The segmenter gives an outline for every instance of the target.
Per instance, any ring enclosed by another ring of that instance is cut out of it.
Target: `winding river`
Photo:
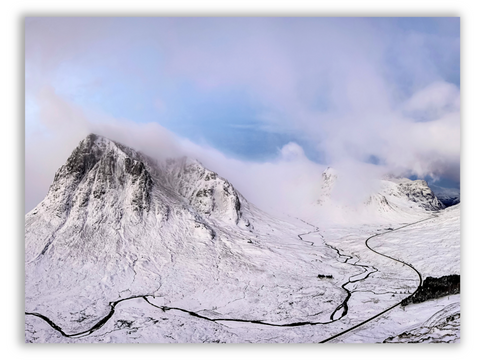
[[[357,264],[359,259],[355,260],[352,256],[343,254],[336,248],[326,243],[325,244],[329,247],[337,252],[339,258],[346,257],[345,263],[362,268],[362,272],[349,277],[348,281],[340,286],[348,293],[342,303],[337,306],[330,316],[330,321],[326,322],[312,322],[308,321],[279,324],[257,320],[235,319],[229,318],[210,318],[189,310],[175,307],[159,306],[149,301],[149,297],[155,297],[150,294],[133,296],[108,303],[110,307],[110,312],[89,329],[81,332],[70,334],[66,333],[63,329],[46,316],[35,312],[25,312],[25,315],[38,317],[46,322],[54,329],[60,333],[65,337],[76,338],[87,336],[102,328],[114,314],[116,306],[122,302],[134,299],[142,298],[149,304],[164,311],[177,310],[207,321],[218,322],[235,322],[256,324],[275,327],[292,327],[330,324],[339,320],[346,316],[348,312],[348,302],[351,298],[352,292],[347,289],[348,285],[367,279],[370,275],[378,271],[375,267],[371,266]],[[379,255],[407,266],[413,270],[418,275],[419,283],[415,291],[408,298],[414,296],[419,289],[422,283],[422,274],[410,264],[374,250],[369,244],[370,239],[395,231],[432,219],[435,216],[412,223],[381,233],[368,237],[365,241],[365,246],[371,251]],[[320,342],[325,343],[357,328],[373,320],[400,305],[402,301],[369,318]],[[300,240],[310,243],[313,247],[314,243],[303,239],[302,236],[320,231],[316,226],[309,224],[315,228],[314,231],[297,235]]]

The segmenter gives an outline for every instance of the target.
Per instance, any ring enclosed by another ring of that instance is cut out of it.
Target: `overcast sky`
[[[398,175],[423,177],[458,187],[460,170],[460,18],[27,18],[25,22],[25,111],[26,117],[25,210],[29,211],[45,196],[55,172],[82,138],[91,132],[96,132],[159,157],[187,154],[197,156],[208,167],[226,177],[249,199],[262,206],[291,206],[314,196],[320,175],[327,165],[376,173],[372,166]]]

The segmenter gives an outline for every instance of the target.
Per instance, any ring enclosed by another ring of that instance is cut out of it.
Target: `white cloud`
[[[293,142],[289,142],[288,144],[284,145],[280,151],[280,153],[283,159],[287,161],[301,160],[305,160],[306,158],[303,148],[297,144]]]
[[[426,87],[415,93],[404,105],[404,111],[409,115],[413,117],[420,118],[420,120],[436,120],[444,115],[452,112],[457,113],[460,111],[460,91],[455,85],[442,81],[438,81],[430,84]]]
[[[81,69],[105,68],[125,79],[124,91],[133,80],[142,79],[162,85],[188,81],[204,96],[212,90],[242,90],[258,107],[256,118],[264,130],[300,135],[314,144],[332,166],[352,165],[352,179],[357,169],[354,164],[375,156],[388,171],[405,174],[445,176],[458,181],[460,161],[460,95],[457,87],[443,80],[439,68],[425,46],[447,47],[448,51],[442,53],[442,66],[455,60],[457,41],[446,36],[397,31],[394,26],[379,27],[381,23],[366,19],[285,19],[187,18],[145,19],[57,18],[27,20],[25,48],[27,104],[35,104],[39,123],[29,120],[26,143],[26,202],[33,203],[42,199],[40,195],[30,196],[49,186],[39,186],[35,179],[45,182],[61,164],[81,138],[90,132],[97,132],[149,153],[175,154],[185,151],[205,157],[204,161],[237,185],[245,195],[261,204],[283,207],[311,198],[322,166],[309,162],[299,144],[289,143],[280,150],[277,161],[261,164],[242,162],[227,158],[215,150],[181,140],[160,126],[152,123],[136,124],[133,119],[122,120],[67,101],[51,87],[59,75],[67,76],[66,68],[79,69],[72,77],[81,78]],[[160,94],[150,100],[157,112],[172,111],[183,99],[174,104]],[[160,57],[158,64],[147,69],[139,60],[143,50],[149,57],[153,51]],[[258,190],[262,181],[275,185],[265,190]],[[394,54],[396,63],[387,59]],[[96,86],[105,86],[104,78]],[[97,89],[88,89],[93,95]]]
[[[26,182],[25,211],[29,211],[41,201],[47,192],[56,170],[63,165],[70,154],[80,141],[91,132],[102,135],[136,149],[154,158],[161,159],[186,155],[199,160],[208,168],[227,178],[250,201],[264,209],[278,213],[289,212],[293,209],[301,209],[303,204],[311,202],[316,198],[319,182],[324,166],[309,161],[301,147],[295,143],[290,143],[280,149],[276,160],[268,163],[258,163],[229,158],[214,148],[199,145],[175,135],[156,123],[139,124],[130,121],[117,119],[101,114],[86,114],[80,108],[60,97],[50,89],[46,89],[42,94],[40,114],[43,130],[32,133],[26,138],[26,156],[25,160]]]

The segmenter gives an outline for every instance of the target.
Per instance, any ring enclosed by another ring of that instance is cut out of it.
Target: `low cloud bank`
[[[25,211],[27,212],[37,205],[45,196],[52,181],[56,170],[62,165],[79,142],[90,133],[96,133],[141,151],[154,158],[163,159],[170,157],[188,156],[199,160],[207,167],[230,181],[248,200],[262,209],[271,213],[304,216],[310,214],[313,206],[319,197],[322,175],[327,165],[315,163],[308,159],[301,146],[292,141],[278,150],[277,158],[269,162],[251,162],[230,158],[212,147],[198,145],[184,138],[180,138],[156,123],[139,124],[126,120],[121,120],[100,114],[89,114],[90,120],[82,109],[56,95],[52,90],[42,93],[42,107],[40,112],[41,126],[27,136],[26,147],[26,184]],[[351,161],[345,161],[334,165],[342,174],[332,196],[337,201],[344,204],[364,201],[368,194],[375,189],[375,181],[387,170],[383,167]]]
[[[161,159],[172,157],[187,156],[198,159],[207,167],[229,180],[247,199],[261,208],[276,212],[293,212],[314,199],[324,166],[311,161],[306,157],[302,148],[297,143],[290,143],[279,149],[277,158],[270,162],[262,163],[243,161],[228,157],[212,147],[198,145],[186,139],[178,137],[158,124],[154,123],[140,124],[125,120],[119,120],[100,114],[92,115],[95,121],[89,121],[81,109],[61,98],[52,91],[47,91],[42,95],[41,126],[27,136],[25,165],[26,175],[26,183],[25,212],[29,211],[41,201],[46,194],[55,172],[65,161],[80,141],[90,133],[95,133],[119,142],[138,150],[154,158]]]
[[[193,121],[201,125],[196,128],[206,133],[247,119],[265,131],[291,135],[303,141],[325,157],[325,162],[345,173],[334,195],[340,201],[357,202],[376,185],[373,180],[380,173],[387,172],[396,175],[443,178],[458,182],[460,174],[460,94],[459,87],[460,23],[458,18],[415,18],[410,19],[377,18],[30,18],[25,22],[26,114],[26,210],[32,209],[44,197],[54,173],[81,139],[91,132],[98,133],[155,156],[192,155],[228,179],[251,201],[261,206],[282,210],[303,209],[308,202],[315,201],[321,174],[325,166],[308,160],[299,144],[291,143],[279,148],[276,159],[265,163],[242,161],[226,157],[217,150],[178,137],[157,123],[162,121],[187,126]],[[194,112],[207,106],[211,111],[199,115]],[[211,122],[204,120],[212,114],[222,118]],[[245,114],[235,114],[239,109],[249,109]]]

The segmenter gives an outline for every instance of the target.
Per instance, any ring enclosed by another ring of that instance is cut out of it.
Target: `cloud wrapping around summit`
[[[311,196],[318,185],[318,175],[327,165],[353,164],[352,186],[357,187],[359,178],[368,184],[371,167],[361,164],[375,160],[381,170],[406,175],[429,176],[459,181],[460,153],[459,18],[404,19],[370,18],[28,18],[25,23],[26,97],[26,212],[45,196],[54,173],[81,139],[91,132],[96,132],[155,156],[193,155],[234,183],[252,201],[274,207],[288,208]],[[247,149],[255,155],[264,144],[270,153],[268,159],[261,160],[230,150],[246,139],[252,142],[237,149]]]

